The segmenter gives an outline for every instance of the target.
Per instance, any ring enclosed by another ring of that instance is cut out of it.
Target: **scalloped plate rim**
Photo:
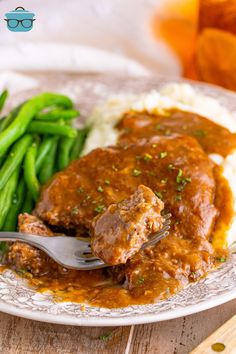
[[[190,315],[197,313],[219,306],[232,300],[236,299],[236,288],[233,292],[226,295],[222,298],[206,301],[199,305],[199,304],[192,305],[184,310],[182,309],[173,310],[173,312],[168,312],[168,314],[162,313],[145,314],[135,315],[135,317],[129,316],[130,317],[110,318],[95,318],[91,317],[87,318],[76,318],[74,319],[69,316],[55,315],[51,314],[47,314],[39,312],[32,312],[31,310],[27,310],[19,309],[12,305],[7,305],[7,309],[5,303],[0,303],[0,311],[8,314],[36,321],[57,324],[79,326],[97,327],[122,326],[145,324],[170,320]]]

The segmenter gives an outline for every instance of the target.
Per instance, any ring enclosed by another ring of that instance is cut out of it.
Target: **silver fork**
[[[100,259],[92,255],[91,250],[91,246],[88,241],[83,240],[68,236],[42,236],[16,232],[0,232],[0,241],[18,241],[26,243],[36,247],[43,251],[47,254],[59,264],[67,268],[82,270],[89,270],[101,268],[109,266]],[[142,245],[141,250],[154,245],[169,234],[170,222],[171,213],[164,216],[163,228],[158,233],[153,233],[147,242]]]

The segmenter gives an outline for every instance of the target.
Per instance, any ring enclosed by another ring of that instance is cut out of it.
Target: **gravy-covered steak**
[[[42,275],[47,273],[54,269],[58,270],[63,267],[61,267],[42,251],[32,246],[22,242],[14,242],[10,247],[10,249],[7,255],[7,262],[11,264],[14,268],[23,272],[28,271],[35,275]],[[18,218],[19,222],[19,230],[20,232],[32,234],[42,236],[55,236],[53,233],[41,220],[34,216],[24,213],[25,214],[20,214]]]
[[[145,112],[139,112],[131,111],[125,114],[117,126],[118,130],[120,130],[119,143],[124,144],[135,142],[139,139],[155,136],[167,136],[175,134],[181,134],[194,137],[199,143],[207,154],[216,153],[225,156],[236,149],[236,141],[235,134],[233,134],[227,129],[195,113],[176,110],[173,109],[162,114],[152,114]]]
[[[18,216],[18,227],[20,232],[44,236],[54,236],[54,234],[50,229],[50,228],[45,225],[40,219],[34,216],[27,213],[23,213]]]
[[[88,230],[93,226],[98,227],[100,221],[105,230],[106,225],[102,223],[114,208],[117,213],[114,218],[119,217],[120,202],[129,198],[141,184],[151,189],[164,203],[164,211],[172,214],[172,222],[169,236],[158,243],[154,246],[136,253],[124,264],[113,266],[109,272],[93,271],[91,276],[87,273],[77,272],[75,277],[77,286],[81,290],[81,277],[86,287],[88,296],[93,298],[92,304],[113,307],[115,301],[115,306],[125,306],[131,303],[149,303],[173,293],[191,280],[195,280],[202,276],[213,267],[215,260],[215,253],[210,241],[216,222],[219,211],[216,205],[223,205],[222,198],[228,200],[229,192],[225,193],[221,188],[221,182],[216,183],[216,168],[198,143],[193,137],[185,136],[156,136],[149,139],[138,140],[135,144],[96,149],[79,160],[72,162],[70,166],[63,171],[58,173],[42,190],[40,199],[35,210],[36,215],[50,225],[81,230],[81,226]],[[115,237],[110,231],[104,238],[99,247],[99,234],[97,229],[93,239],[94,250],[100,252],[105,239],[104,249],[109,250],[109,238]],[[117,285],[113,288],[107,286],[100,288],[92,288],[91,284],[97,276],[102,285],[105,280]],[[123,256],[118,248],[119,255],[106,254],[111,264]],[[58,286],[58,275],[53,285]],[[139,239],[135,236],[129,245]],[[127,237],[129,234],[129,223],[127,223]],[[94,220],[100,214],[105,216]],[[220,176],[220,180],[224,185],[224,179]],[[77,296],[81,294],[78,289]],[[63,276],[63,288],[65,280]]]
[[[97,216],[93,221],[90,229],[92,250],[94,254],[100,258],[106,263],[112,265],[126,263],[129,258],[137,252],[138,252],[143,244],[148,241],[148,236],[153,233],[158,231],[162,228],[163,218],[160,214],[164,207],[163,202],[153,193],[151,189],[141,184],[134,193],[128,198],[116,204],[111,204],[103,214]]]
[[[196,237],[207,238],[211,233],[217,213],[214,203],[215,195],[215,180],[213,174],[213,164],[194,138],[186,136],[172,136],[170,137],[154,137],[149,140],[139,140],[136,144],[120,147],[98,148],[82,158],[73,162],[70,166],[63,171],[56,174],[54,178],[44,188],[35,210],[36,215],[49,224],[69,228],[77,228],[83,226],[89,229],[93,218],[107,209],[111,204],[118,203],[127,198],[142,184],[150,188],[165,204],[165,208],[172,213],[173,218],[177,221],[181,220],[178,226],[178,230],[182,237],[194,238]]]

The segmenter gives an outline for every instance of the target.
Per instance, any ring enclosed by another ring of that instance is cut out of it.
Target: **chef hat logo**
[[[35,14],[27,10],[26,10],[22,7],[17,7],[16,9],[5,14],[6,18],[5,20],[7,23],[7,27],[10,31],[15,32],[26,32],[30,31],[33,27],[33,24],[35,20],[34,18]]]

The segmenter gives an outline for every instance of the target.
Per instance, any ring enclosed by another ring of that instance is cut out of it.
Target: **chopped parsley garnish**
[[[183,171],[180,167],[178,170],[178,172],[176,178],[176,182],[179,184],[176,188],[177,191],[182,192],[186,186],[188,184],[186,183],[191,183],[191,177],[184,177],[183,175]],[[174,170],[178,169],[172,164],[169,164],[168,167],[169,170]],[[178,200],[177,198],[176,200]]]
[[[76,207],[72,208],[71,214],[72,213],[73,215],[77,215],[79,211],[80,210]]]
[[[79,193],[83,193],[84,191],[85,190],[81,187],[79,187],[78,190]]]
[[[163,179],[161,180],[161,184],[166,184],[168,180],[168,178]]]
[[[106,179],[104,183],[107,185],[110,185],[110,180]]]
[[[180,192],[184,190],[186,186],[187,183],[191,183],[191,178],[189,177],[185,177],[184,178],[182,169],[179,169],[178,172],[178,174],[176,178],[176,182],[179,184],[176,189],[176,190]]]
[[[109,333],[106,333],[102,335],[99,336],[99,339],[105,341],[106,341],[112,336],[112,332],[107,332]]]
[[[226,262],[226,258],[222,257],[218,258],[216,258],[217,261],[222,263]]]
[[[102,205],[98,205],[94,210],[95,211],[98,213],[103,213],[101,212],[105,211],[105,209],[106,209],[104,205],[100,204]]]
[[[177,186],[176,190],[180,192],[184,190],[185,186],[186,185],[181,184]]]
[[[147,153],[146,153],[143,158],[145,161],[149,161],[152,160],[153,156],[152,158],[152,155],[151,155]]]
[[[133,176],[137,177],[138,176],[142,174],[142,172],[141,171],[137,169],[133,169],[133,173],[132,171]]]
[[[97,189],[98,192],[102,193],[104,190],[102,187],[103,186],[99,186]]]
[[[182,196],[178,194],[175,196],[175,200],[177,201],[181,201],[182,200]]]
[[[163,151],[162,153],[161,151],[159,155],[161,159],[165,158],[168,154],[166,151]]]
[[[174,170],[175,168],[173,164],[169,164],[168,167],[169,170]]]
[[[161,192],[158,192],[156,191],[154,192],[157,197],[162,200],[163,198],[163,196]]]
[[[145,280],[144,277],[141,276],[137,279],[136,284],[139,285],[143,284]]]
[[[206,137],[207,136],[207,132],[203,130],[199,129],[200,130],[196,130],[193,134],[198,137]]]
[[[178,174],[176,178],[176,182],[178,183],[181,183],[182,180],[181,177],[183,174],[183,173],[182,169],[178,169]]]

